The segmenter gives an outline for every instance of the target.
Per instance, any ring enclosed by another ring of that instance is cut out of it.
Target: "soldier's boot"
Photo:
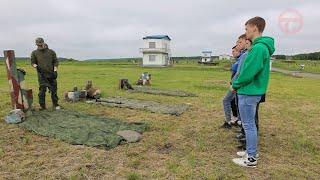
[[[51,95],[51,99],[54,107],[57,106],[59,106],[58,101],[58,97],[56,93],[54,92],[52,92]]]
[[[61,107],[58,103],[57,101],[53,101],[53,109],[56,110],[60,110],[61,108]]]
[[[40,110],[39,108],[40,111],[47,110],[46,106],[44,105],[40,105]]]
[[[39,98],[40,110],[46,110],[45,95],[46,97],[46,86],[40,86],[39,88],[39,92],[38,96]]]
[[[60,110],[61,108],[59,104],[58,103],[59,97],[58,99],[57,92],[57,84],[56,80],[54,80],[50,81],[50,83],[52,88],[51,97],[53,105],[53,109],[56,110]]]

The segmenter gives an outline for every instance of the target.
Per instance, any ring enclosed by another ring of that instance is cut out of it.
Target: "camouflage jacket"
[[[39,66],[43,73],[51,73],[54,71],[54,67],[57,67],[58,65],[58,60],[56,54],[53,50],[46,48],[48,49],[38,49],[33,51],[31,55],[31,63],[32,65],[36,64]]]

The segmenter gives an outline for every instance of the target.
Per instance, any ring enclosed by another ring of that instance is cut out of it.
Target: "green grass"
[[[316,61],[298,60],[294,60],[294,62],[292,63],[286,62],[282,60],[277,60],[273,61],[273,67],[277,67],[283,69],[293,71],[298,71],[310,73],[319,73],[320,75],[320,61]],[[304,64],[305,66],[303,70],[301,70],[301,64]]]
[[[0,179],[114,179],[118,178],[131,179],[320,179],[320,157],[320,125],[319,121],[320,113],[320,83],[318,79],[298,78],[291,77],[276,73],[272,73],[267,98],[267,102],[261,105],[260,118],[260,140],[259,145],[261,157],[257,169],[246,169],[234,165],[231,160],[235,155],[237,143],[234,139],[235,134],[234,130],[226,131],[218,128],[223,122],[222,100],[227,90],[230,76],[229,72],[224,70],[228,65],[227,61],[217,66],[203,66],[191,63],[183,63],[167,68],[142,68],[133,63],[89,62],[62,62],[59,70],[58,87],[62,107],[88,113],[122,119],[126,121],[146,121],[150,123],[150,128],[143,136],[142,142],[122,145],[110,150],[106,150],[83,146],[74,146],[52,138],[42,137],[1,121],[0,126]],[[62,100],[64,91],[72,90],[74,86],[83,87],[87,80],[93,80],[94,85],[102,89],[104,97],[111,96],[121,96],[170,103],[189,103],[193,105],[189,111],[178,117],[128,109],[122,109],[88,105],[84,103],[67,103]],[[182,98],[128,93],[118,90],[118,79],[126,77],[133,84],[142,72],[148,72],[152,74],[152,87],[167,89],[179,89],[198,94],[199,97]],[[4,65],[0,64],[0,116],[4,117],[11,108],[7,82]],[[37,80],[35,70],[30,67],[28,62],[19,61],[18,65],[27,71],[27,85],[34,90],[34,101],[37,102]],[[158,150],[168,144],[172,145],[166,152]]]

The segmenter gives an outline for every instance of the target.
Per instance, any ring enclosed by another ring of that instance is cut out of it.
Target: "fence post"
[[[23,84],[25,72],[17,69],[16,63],[15,60],[15,55],[14,50],[5,50],[4,53],[4,58],[7,75],[10,91],[11,100],[11,104],[13,109],[20,109],[24,111],[25,111],[31,108],[33,99],[32,90],[33,89],[22,89],[24,88],[20,85]]]

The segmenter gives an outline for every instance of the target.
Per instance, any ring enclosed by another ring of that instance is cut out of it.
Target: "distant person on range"
[[[57,88],[57,80],[58,60],[56,54],[53,50],[49,49],[47,43],[46,45],[43,38],[37,38],[35,41],[37,48],[37,49],[32,52],[31,57],[31,65],[36,69],[38,73],[39,93],[38,95],[39,97],[40,110],[45,110],[46,108],[46,103],[45,99],[46,93],[47,87],[51,93],[51,97],[54,109],[58,110],[61,108],[58,103]]]

